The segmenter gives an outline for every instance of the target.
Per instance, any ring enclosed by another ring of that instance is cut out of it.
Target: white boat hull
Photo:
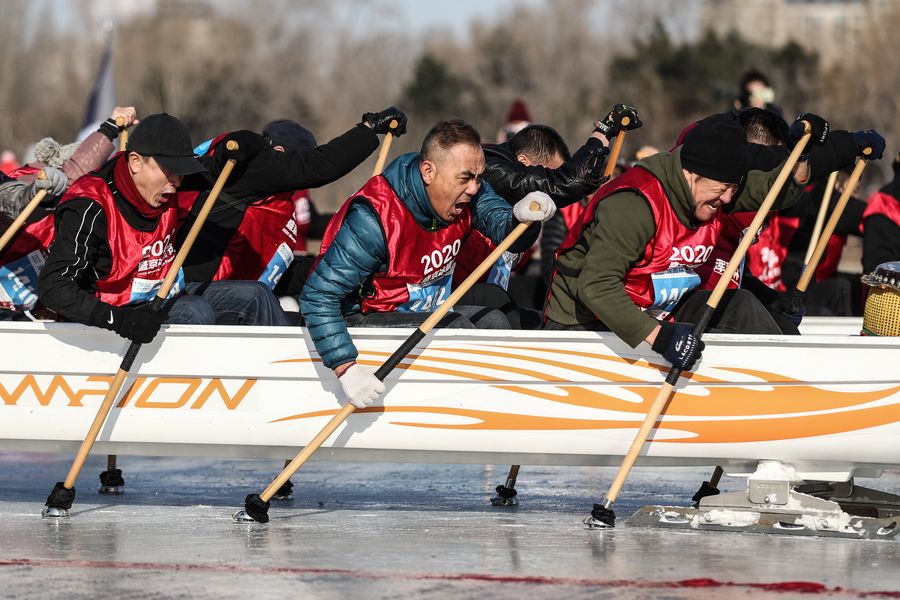
[[[388,378],[383,404],[353,414],[314,457],[326,460],[583,465],[618,465],[666,374],[665,366],[647,346],[632,349],[610,334],[527,331],[444,331],[433,333]],[[651,442],[646,445],[638,465],[726,465],[729,472],[752,472],[758,459],[781,459],[809,476],[871,476],[900,463],[900,338],[873,338],[830,334],[796,337],[707,335],[703,362],[695,374],[683,379]],[[94,453],[284,459],[293,456],[343,404],[334,375],[322,365],[303,329],[173,326],[144,348],[94,447]],[[73,324],[9,323],[0,326],[4,357],[0,373],[0,450],[76,452],[128,344],[110,332]],[[378,365],[406,339],[411,330],[353,329],[362,363]]]

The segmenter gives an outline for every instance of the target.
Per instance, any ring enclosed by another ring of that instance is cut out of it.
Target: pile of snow
[[[701,525],[719,525],[733,527],[747,527],[758,522],[761,513],[749,511],[741,511],[725,509],[714,509],[706,512],[699,513],[692,518],[691,523],[691,527],[697,527]]]
[[[804,480],[797,473],[796,469],[791,464],[785,464],[776,460],[761,460],[758,464],[757,469],[754,473],[750,475],[749,479],[776,481],[786,481],[795,482]]]

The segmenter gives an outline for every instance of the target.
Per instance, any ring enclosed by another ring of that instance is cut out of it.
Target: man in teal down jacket
[[[301,293],[301,309],[311,337],[324,365],[334,371],[348,400],[360,409],[374,402],[385,390],[371,368],[355,363],[358,352],[348,332],[348,326],[393,327],[417,327],[450,295],[456,256],[464,239],[475,228],[499,245],[521,221],[534,223],[509,250],[522,252],[534,242],[540,230],[538,223],[552,217],[556,207],[545,193],[533,192],[512,206],[480,180],[486,164],[478,132],[463,120],[453,119],[438,122],[425,137],[421,151],[400,156],[386,168],[384,174],[371,178],[335,215],[324,234],[320,256]],[[437,326],[454,327],[509,328],[505,315],[496,309],[458,305]]]

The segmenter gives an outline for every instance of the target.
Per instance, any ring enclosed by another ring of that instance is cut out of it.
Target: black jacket
[[[247,207],[276,193],[320,187],[336,180],[350,172],[370,155],[378,146],[378,138],[372,129],[364,125],[359,125],[327,143],[305,152],[286,151],[279,153],[266,144],[260,152],[245,164],[238,164],[203,226],[184,264],[185,280],[203,282],[211,280],[231,239],[242,221]],[[208,188],[198,196],[189,216],[181,226],[175,245],[180,247],[211,189],[211,181]],[[224,153],[219,152],[201,159],[214,177],[223,168],[225,160]]]
[[[239,225],[248,204],[276,193],[321,186],[352,170],[378,146],[377,136],[369,127],[359,125],[334,140],[307,153],[276,152],[267,145],[245,164],[238,164],[202,229],[183,267],[187,281],[209,281],[217,268],[228,242]],[[113,262],[107,236],[107,217],[97,201],[87,198],[72,198],[56,209],[56,235],[39,280],[39,291],[42,303],[68,319],[86,324],[103,325],[97,322],[97,315],[107,315],[105,304],[96,297],[96,282],[107,274]],[[221,152],[203,160],[210,172],[185,177],[178,192],[200,192],[191,215],[195,217],[226,160]],[[114,194],[116,206],[130,226],[148,232],[156,227],[157,219],[147,219],[117,194]],[[115,159],[97,170],[98,175],[110,182]],[[194,220],[188,217],[175,243],[178,248]]]
[[[548,194],[560,208],[578,201],[584,197],[594,193],[602,182],[602,173],[607,153],[600,140],[591,137],[570,159],[557,169],[551,169],[541,166],[526,166],[519,163],[507,143],[483,145],[486,162],[483,177],[499,195],[513,205],[527,194],[533,191],[542,191]]]
[[[55,236],[38,282],[40,300],[44,305],[70,320],[86,324],[104,326],[98,319],[100,314],[109,315],[109,307],[96,296],[96,282],[107,275],[112,265],[112,257],[107,235],[107,217],[99,202],[88,197],[75,197],[58,206],[55,212]],[[152,231],[158,225],[158,218],[148,219],[142,215],[119,194],[113,184],[112,188],[116,207],[130,226],[142,231]],[[110,183],[117,158],[108,162],[94,174]]]

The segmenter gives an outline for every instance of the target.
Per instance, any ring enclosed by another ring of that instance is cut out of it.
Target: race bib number
[[[419,284],[407,284],[407,288],[409,293],[409,301],[397,307],[397,312],[432,312],[438,308],[449,296],[452,283],[453,268],[448,273],[427,283]]]
[[[507,290],[509,285],[510,276],[513,269],[521,256],[521,253],[504,252],[494,265],[488,275],[487,282]]]
[[[687,292],[700,285],[700,277],[692,269],[685,267],[676,267],[651,275],[654,293],[654,303],[645,310],[653,317],[663,319],[671,313],[675,306],[684,296]]]
[[[294,259],[294,255],[292,250],[286,243],[282,242],[276,250],[259,280],[273,290]]]
[[[135,277],[132,283],[131,292],[128,304],[132,304],[151,301],[156,295],[162,284],[165,279],[147,279]],[[172,298],[181,293],[184,288],[185,282],[183,270],[179,269],[178,275],[169,292],[167,298]]]
[[[0,308],[8,310],[25,311],[33,309],[37,301],[37,286],[38,276],[45,263],[44,255],[39,251],[34,251],[26,256],[0,267]]]

